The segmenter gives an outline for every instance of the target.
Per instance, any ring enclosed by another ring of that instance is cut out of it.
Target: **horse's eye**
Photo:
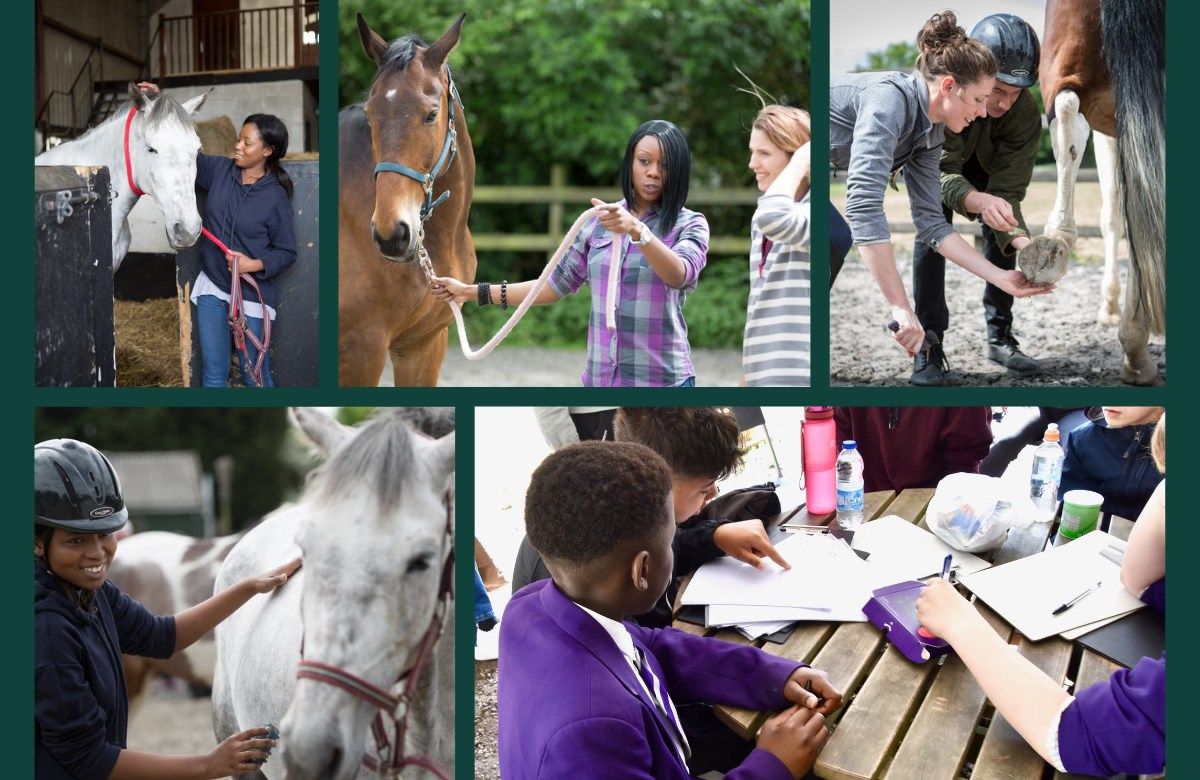
[[[149,153],[156,154],[157,154],[157,150],[155,148],[151,147],[147,147]]]
[[[411,573],[428,570],[430,566],[431,558],[428,554],[422,554],[410,560],[407,566],[406,573]]]
[[[427,114],[424,120],[425,125],[432,124],[437,121],[438,114],[438,110],[436,109]]]

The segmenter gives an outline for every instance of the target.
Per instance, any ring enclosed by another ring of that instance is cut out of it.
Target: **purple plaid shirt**
[[[703,214],[683,208],[670,235],[660,236],[658,207],[638,218],[684,261],[685,279],[680,289],[669,287],[654,271],[630,236],[621,234],[623,263],[618,288],[615,332],[607,329],[605,319],[611,246],[615,235],[603,229],[595,218],[585,225],[549,281],[559,297],[576,292],[585,282],[591,286],[592,302],[588,334],[588,360],[581,380],[585,387],[677,386],[695,375],[691,360],[683,309],[686,293],[695,288],[700,271],[705,267],[710,228]]]

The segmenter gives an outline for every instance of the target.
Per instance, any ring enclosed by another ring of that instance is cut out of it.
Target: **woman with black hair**
[[[694,386],[695,378],[682,308],[687,293],[695,287],[707,255],[710,228],[704,215],[686,208],[691,159],[686,137],[677,126],[665,120],[651,120],[639,126],[629,140],[619,175],[624,200],[611,205],[592,198],[597,214],[582,227],[575,241],[534,301],[538,305],[552,303],[590,283],[592,303],[588,334],[588,362],[581,379],[584,386]],[[442,301],[518,304],[533,290],[536,282],[467,285],[450,277],[434,277],[433,291]],[[609,278],[613,240],[620,242],[620,274],[611,287]]]
[[[232,734],[207,755],[165,756],[130,750],[127,746],[129,704],[122,664],[122,653],[166,659],[191,645],[256,595],[268,593],[283,585],[302,565],[298,558],[265,574],[248,578],[173,616],[155,616],[106,579],[117,548],[116,533],[129,518],[117,476],[109,460],[89,444],[69,439],[56,439],[34,445],[34,682],[35,704],[34,769],[37,780],[170,777],[175,778],[213,778],[258,771],[275,743],[265,725]]]
[[[240,273],[250,273],[258,284],[262,300],[246,282],[240,282],[247,327],[261,342],[264,316],[275,319],[279,295],[275,278],[296,261],[296,242],[291,201],[293,189],[290,177],[279,161],[288,153],[288,129],[278,117],[267,114],[253,114],[245,118],[232,158],[198,153],[196,186],[207,190],[203,225],[231,250],[228,254],[211,241],[201,239],[201,267],[192,289],[190,300],[196,307],[203,387],[227,387],[232,339],[229,322],[233,262],[236,256]],[[243,384],[254,387],[249,368],[259,359],[257,349],[248,337],[245,352],[238,355]],[[269,354],[263,357],[262,370],[263,386],[272,387]],[[138,87],[157,95],[158,87],[149,83],[140,83]]]

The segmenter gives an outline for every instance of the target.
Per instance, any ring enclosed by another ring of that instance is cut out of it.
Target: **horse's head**
[[[164,216],[166,236],[172,247],[179,249],[193,245],[200,236],[201,220],[195,198],[196,157],[201,145],[192,116],[209,96],[207,92],[181,104],[165,94],[155,98],[136,88],[131,82],[128,94],[138,115],[130,128],[128,142],[130,161],[136,185],[153,198]]]
[[[364,106],[370,128],[375,162],[395,163],[423,175],[431,172],[441,157],[455,109],[449,72],[444,66],[447,57],[457,43],[465,13],[435,42],[428,46],[418,35],[410,35],[389,44],[358,15],[359,32],[366,54],[380,66]],[[422,207],[426,200],[426,188],[414,177],[393,171],[383,171],[376,174],[376,198],[372,221],[372,235],[381,254],[394,262],[409,262],[416,259],[417,233],[421,228]]]
[[[441,598],[441,583],[453,544],[449,495],[454,464],[454,433],[435,439],[411,429],[402,410],[383,412],[359,428],[349,428],[318,411],[298,409],[293,413],[298,425],[328,459],[311,477],[304,502],[310,513],[301,521],[297,541],[304,553],[304,578],[301,602],[304,659],[335,667],[386,691],[413,670],[418,658],[420,645]],[[293,702],[281,724],[288,778],[352,778],[358,770],[367,742],[368,727],[377,710],[328,680],[299,679]],[[446,630],[453,630],[452,617],[446,615]]]

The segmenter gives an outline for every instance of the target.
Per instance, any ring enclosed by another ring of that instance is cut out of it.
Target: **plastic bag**
[[[1004,543],[1011,527],[1023,528],[1029,526],[1036,515],[1036,509],[1029,497],[1001,479],[973,473],[957,473],[946,476],[939,482],[926,514],[926,524],[938,538],[958,550],[974,553],[996,549]]]

